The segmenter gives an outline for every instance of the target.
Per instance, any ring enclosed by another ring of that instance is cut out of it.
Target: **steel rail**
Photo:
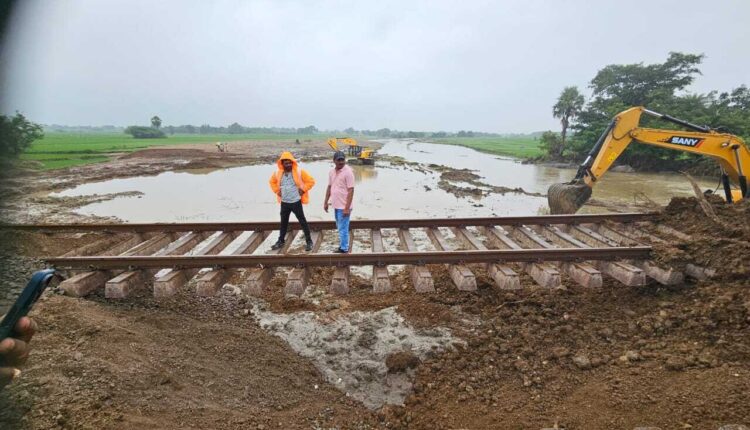
[[[648,246],[632,247],[582,248],[564,248],[542,249],[450,251],[338,254],[250,255],[174,256],[110,256],[45,258],[46,262],[53,267],[60,269],[80,269],[107,270],[111,269],[190,268],[212,267],[221,268],[289,266],[294,267],[325,266],[340,266],[409,264],[413,265],[514,262],[569,261],[627,259],[649,259],[652,248]]]
[[[620,213],[616,214],[586,214],[500,217],[462,218],[402,219],[361,220],[351,220],[350,229],[397,228],[487,226],[497,225],[508,226],[562,224],[597,223],[605,221],[628,223],[652,219],[656,213]],[[105,232],[156,232],[201,231],[261,231],[278,230],[279,222],[271,222],[235,222],[213,223],[149,223],[96,224],[0,224],[0,230],[38,231],[43,232],[78,231]],[[312,230],[328,230],[336,228],[334,221],[307,221]],[[299,223],[290,223],[289,229],[300,229]]]

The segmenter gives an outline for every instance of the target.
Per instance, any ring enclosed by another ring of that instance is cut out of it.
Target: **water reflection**
[[[377,167],[372,165],[351,165],[353,170],[355,178],[355,183],[363,182],[361,181],[365,180],[369,180],[376,179],[378,175]]]

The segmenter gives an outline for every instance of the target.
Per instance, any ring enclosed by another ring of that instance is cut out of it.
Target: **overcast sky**
[[[727,90],[750,81],[750,0],[552,1],[336,1],[24,0],[14,17],[1,58],[6,78],[2,88],[2,109],[6,112],[21,111],[38,123],[75,125],[144,124],[156,113],[168,124],[198,124],[227,125],[236,121],[244,125],[301,127],[312,124],[322,129],[344,129],[456,130],[463,129],[497,132],[528,132],[559,127],[550,110],[564,85],[577,85],[588,95],[587,83],[603,65],[665,61],[669,51],[706,54],[702,72],[691,91]]]

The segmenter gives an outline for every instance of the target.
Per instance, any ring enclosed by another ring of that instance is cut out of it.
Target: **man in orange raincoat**
[[[305,251],[311,251],[313,246],[310,231],[304,213],[302,204],[308,204],[309,198],[308,192],[314,186],[315,181],[309,173],[299,167],[297,161],[290,152],[283,152],[277,161],[278,169],[272,175],[269,181],[271,189],[276,195],[281,207],[280,213],[281,217],[281,222],[279,240],[270,248],[274,250],[284,247],[287,232],[290,214],[294,213],[302,228],[306,239]]]

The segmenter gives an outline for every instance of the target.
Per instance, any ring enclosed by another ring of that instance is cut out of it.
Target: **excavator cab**
[[[565,214],[574,213],[591,197],[592,189],[595,184],[629,145],[633,141],[644,144],[709,156],[718,162],[722,171],[721,179],[725,198],[728,202],[735,202],[749,197],[747,181],[744,170],[750,167],[750,151],[739,136],[718,132],[708,127],[696,125],[686,121],[652,111],[642,107],[635,107],[622,112],[615,117],[590,151],[571,182],[551,185],[548,190],[548,202],[551,214]],[[638,124],[643,113],[687,128],[690,131],[642,128]]]
[[[328,145],[335,151],[344,150],[340,145],[342,144],[346,146],[345,152],[350,156],[349,161],[350,163],[355,160],[358,164],[367,165],[374,165],[374,159],[375,151],[368,147],[363,147],[359,145],[355,139],[348,137],[332,137],[327,140]]]

